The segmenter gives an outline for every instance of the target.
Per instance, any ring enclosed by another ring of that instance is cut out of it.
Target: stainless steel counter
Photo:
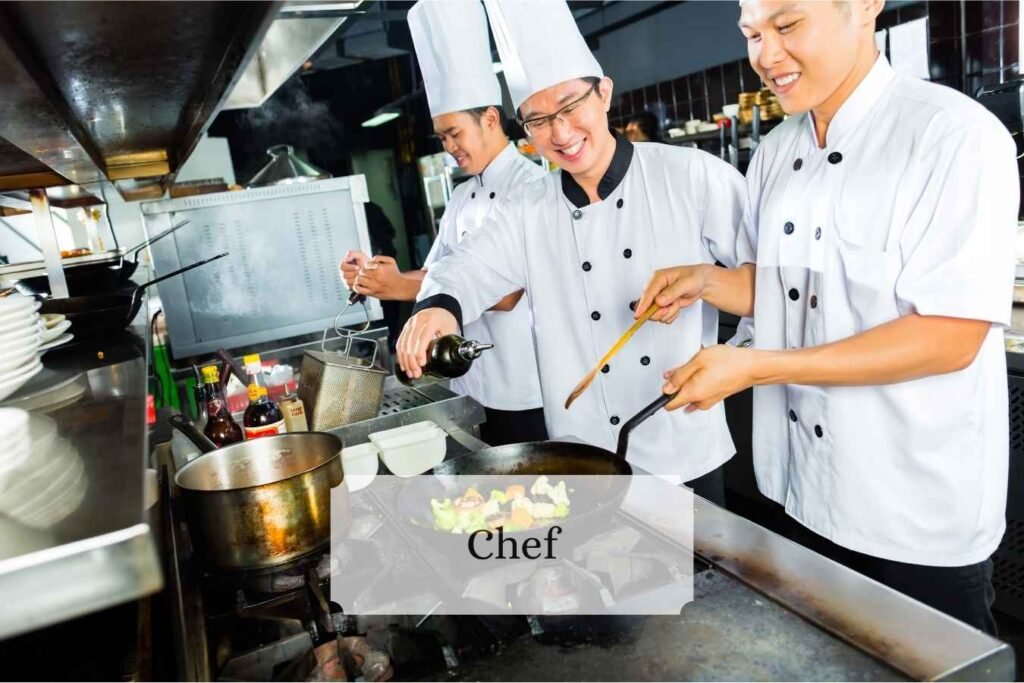
[[[147,387],[146,310],[145,306],[134,328],[93,343],[84,342],[51,351],[43,359],[45,370],[3,404],[20,405],[56,420],[59,436],[68,441],[83,473],[68,485],[78,489],[79,501],[70,513],[48,527],[34,527],[0,514],[0,639],[60,622],[158,591],[164,583],[144,503],[145,464],[147,455],[146,402]],[[67,486],[53,492],[53,496],[68,494]],[[38,393],[57,384],[65,389]]]

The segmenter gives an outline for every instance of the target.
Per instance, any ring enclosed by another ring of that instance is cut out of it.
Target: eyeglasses
[[[562,123],[575,122],[582,106],[592,93],[598,90],[598,83],[594,83],[582,96],[564,106],[552,114],[532,118],[520,122],[525,132],[532,137],[544,136],[550,134],[553,125],[556,120]]]

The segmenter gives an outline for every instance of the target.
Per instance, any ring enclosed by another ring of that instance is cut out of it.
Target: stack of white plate
[[[26,462],[31,454],[31,441],[29,423],[29,412],[16,408],[0,408],[0,444],[4,445],[0,453],[0,484],[6,481],[8,476]]]
[[[26,416],[27,435],[24,439],[26,456],[18,466],[0,473],[0,512],[26,525],[45,530],[63,520],[80,506],[86,490],[86,480],[84,466],[76,450],[68,440],[59,437],[56,422],[50,418],[11,408],[0,408],[0,425],[4,424],[5,412],[20,413]],[[5,453],[0,456],[0,469],[6,464]]]
[[[40,349],[44,327],[38,314],[39,302],[34,299],[15,294],[4,298],[0,298],[0,401],[19,388],[42,368],[40,360]]]

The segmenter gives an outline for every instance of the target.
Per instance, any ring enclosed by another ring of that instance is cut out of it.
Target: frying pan
[[[128,251],[134,254],[133,261],[123,255],[112,261],[66,266],[64,270],[70,296],[80,296],[111,293],[129,281],[138,268],[140,251],[188,224],[190,220],[184,220],[161,233],[144,241]],[[49,296],[51,292],[48,278],[45,274],[21,279],[14,284],[17,290],[26,295]]]
[[[522,477],[521,483],[528,488],[539,475],[547,475],[555,485],[561,475],[627,475],[623,476],[604,476],[571,494],[569,515],[556,521],[564,532],[560,543],[570,546],[590,536],[581,530],[582,525],[586,531],[600,527],[619,508],[629,486],[632,468],[625,458],[631,432],[674,398],[673,394],[662,396],[644,408],[624,424],[619,434],[616,453],[588,444],[563,441],[529,442],[488,448],[452,459],[433,468],[434,477],[415,477],[399,494],[397,502],[398,516],[432,547],[442,547],[454,552],[465,551],[468,536],[435,529],[430,499],[458,498],[470,484],[487,496],[489,476],[501,475]],[[544,527],[504,533],[506,537],[538,536],[546,532]],[[447,475],[461,475],[458,479]]]
[[[136,287],[131,294],[101,294],[85,296],[76,296],[60,299],[45,298],[40,309],[40,313],[56,313],[65,315],[72,323],[71,331],[77,336],[90,337],[124,329],[134,319],[142,305],[144,290],[150,286],[226,256],[226,252],[192,264],[159,277]]]

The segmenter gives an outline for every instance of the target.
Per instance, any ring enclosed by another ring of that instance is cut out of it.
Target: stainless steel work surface
[[[0,514],[0,639],[39,628],[156,592],[164,583],[144,503],[145,462],[147,453],[146,408],[147,382],[145,332],[146,310],[144,306],[135,326],[100,342],[84,343],[53,350],[43,358],[45,370],[2,404],[21,406],[56,420],[59,436],[69,443],[83,475],[72,483],[81,497],[71,513],[50,527],[33,527]],[[53,495],[67,494],[67,486]]]
[[[174,356],[179,358],[224,348],[235,348],[323,330],[331,326],[350,295],[340,278],[339,263],[349,249],[371,252],[364,207],[368,199],[364,176],[351,177],[189,197],[141,204],[147,235],[157,234],[186,217],[192,225],[151,246],[156,274],[170,271],[215,253],[230,252],[230,256],[208,267],[158,284]],[[339,321],[340,325],[356,324],[367,319],[362,307],[353,305]],[[381,318],[380,303],[374,298],[367,301],[372,319]]]

